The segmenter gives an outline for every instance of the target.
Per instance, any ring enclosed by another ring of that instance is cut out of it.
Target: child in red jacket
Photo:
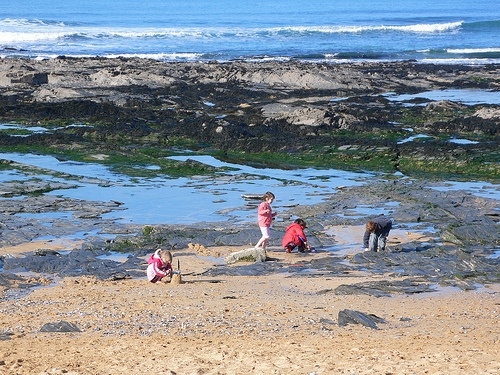
[[[162,280],[166,276],[170,275],[172,272],[172,254],[168,250],[157,249],[150,257],[148,260],[147,275],[149,282],[155,283]]]
[[[307,238],[304,232],[304,230],[307,226],[305,221],[301,219],[296,219],[286,230],[282,243],[282,245],[288,253],[291,253],[294,248],[298,246],[298,252],[305,252],[305,250],[313,251],[307,242]]]

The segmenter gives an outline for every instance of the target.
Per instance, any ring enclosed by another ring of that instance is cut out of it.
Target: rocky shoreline
[[[164,148],[170,150],[180,146],[176,139],[190,139],[190,146],[201,152],[217,149],[229,154],[232,150],[262,152],[278,149],[289,154],[310,152],[311,159],[320,160],[330,153],[352,165],[357,160],[368,165],[379,156],[388,171],[404,170],[404,160],[411,159],[432,175],[433,164],[449,164],[450,169],[465,165],[470,169],[488,168],[491,180],[498,177],[499,124],[500,110],[498,105],[466,105],[452,101],[430,102],[424,106],[415,105],[420,101],[392,102],[382,95],[389,92],[406,94],[454,88],[496,91],[500,90],[499,65],[471,66],[423,64],[412,62],[384,62],[329,65],[298,62],[165,63],[139,59],[69,58],[62,57],[48,60],[0,59],[0,119],[30,124],[57,124],[57,128],[24,136],[0,132],[0,144],[12,150],[48,147],[65,152],[75,150],[101,152],[104,160],[117,150],[131,157],[136,149]],[[388,198],[400,202],[392,211],[398,222],[417,226],[432,225],[437,233],[429,244],[412,243],[394,250],[389,263],[384,264],[385,254],[360,254],[351,259],[351,267],[367,267],[373,272],[394,272],[391,262],[409,264],[413,261],[404,257],[419,258],[414,268],[424,270],[425,277],[467,279],[468,287],[474,282],[495,282],[498,278],[493,269],[495,261],[486,259],[499,245],[497,201],[476,197],[460,192],[439,192],[427,189],[425,180],[396,180],[340,190],[330,201],[313,207],[295,207],[286,215],[307,218],[317,246],[326,248],[335,245],[334,236],[328,235],[328,227],[336,225],[362,225],[365,219],[353,220],[342,216],[346,209],[368,204],[381,207]],[[87,244],[81,249],[98,256],[129,243],[140,250],[134,254],[141,257],[156,246],[155,241],[172,248],[185,248],[191,242],[207,245],[242,246],[251,242],[255,231],[228,227],[218,231],[205,231],[191,226],[159,227],[145,237],[141,225],[123,226],[101,217],[105,212],[122,209],[119,202],[91,202],[59,199],[42,194],[62,186],[31,181],[2,186],[4,197],[23,196],[22,200],[2,199],[2,245],[14,245],[44,236],[61,237],[79,231],[96,232],[95,243]],[[39,265],[49,259],[37,257],[23,261],[3,255],[2,260],[4,271],[21,267],[46,272],[45,266],[64,277],[69,275],[55,266]],[[71,216],[49,227],[13,214],[47,211],[69,212]],[[423,131],[434,137],[423,142],[397,142],[393,134],[404,135],[403,129],[412,125],[411,135]],[[461,133],[481,140],[461,145],[441,140],[443,136],[455,137]],[[117,270],[124,278],[137,275],[138,261],[128,269]],[[92,265],[92,273],[101,278],[109,277],[109,269]],[[105,241],[99,233],[124,235],[122,240]],[[451,268],[428,261],[429,257],[455,266]],[[3,168],[22,167],[6,160]],[[211,173],[210,169],[198,164],[188,165]],[[310,263],[308,267],[320,269],[326,265]],[[421,117],[420,121],[409,122],[409,116]],[[61,123],[84,125],[61,127]],[[216,272],[234,272],[219,267]],[[333,259],[331,264],[342,263],[342,259]],[[284,229],[277,225],[278,238]],[[417,271],[407,271],[409,276],[416,276]],[[275,161],[282,168],[288,165]]]
[[[408,120],[409,113],[402,113],[406,103],[395,104],[380,95],[389,92],[408,94],[437,89],[462,88],[496,91],[500,89],[499,66],[424,65],[413,62],[364,63],[332,65],[291,62],[247,63],[165,63],[140,59],[60,58],[41,61],[14,59],[0,59],[0,117],[4,121],[83,123],[87,126],[65,127],[21,137],[0,131],[0,145],[15,149],[20,147],[51,146],[60,150],[91,149],[94,154],[102,150],[104,159],[109,151],[123,148],[130,156],[135,148],[162,147],[169,149],[177,147],[172,139],[178,137],[191,139],[201,152],[207,148],[261,152],[276,148],[292,153],[322,146],[314,158],[319,159],[336,147],[356,158],[369,162],[363,152],[384,154],[393,171],[399,170],[405,157],[420,160],[430,171],[433,162],[444,163],[441,157],[458,163],[471,162],[481,153],[482,165],[490,167],[490,178],[498,177],[499,105],[466,105],[450,101],[430,103],[422,107],[412,105],[413,117],[427,112],[426,122],[411,124],[414,133],[425,131],[436,136],[434,141],[398,143],[391,139],[391,134],[409,125],[393,121],[398,114]],[[388,199],[401,203],[390,210],[398,222],[419,227],[432,226],[435,232],[427,244],[416,242],[394,247],[390,254],[358,254],[350,259],[349,269],[366,269],[374,273],[396,272],[401,264],[414,265],[398,275],[471,288],[474,283],[498,282],[497,259],[487,258],[499,247],[498,201],[476,197],[460,191],[439,192],[427,188],[425,179],[378,181],[367,186],[342,189],[329,201],[316,206],[291,208],[285,215],[304,217],[309,223],[313,244],[321,249],[335,246],[334,231],[328,229],[335,225],[360,226],[365,219],[350,219],[342,214],[363,204],[381,208]],[[46,236],[63,237],[79,231],[96,232],[95,236],[79,250],[66,255],[39,252],[22,259],[2,255],[3,286],[10,284],[4,278],[11,268],[64,276],[93,275],[101,278],[138,276],[142,271],[140,258],[160,244],[175,249],[187,248],[189,242],[207,246],[245,246],[256,236],[255,230],[227,227],[214,231],[207,231],[195,226],[165,226],[149,227],[145,236],[143,227],[119,225],[100,216],[106,212],[122,209],[119,202],[93,202],[59,199],[42,194],[62,186],[31,181],[2,186],[4,197],[23,196],[21,200],[1,199],[2,245],[14,245]],[[15,213],[68,212],[71,219],[64,218],[49,227]],[[97,257],[115,250],[133,252],[132,260],[110,272],[113,263],[96,262]],[[332,273],[345,273],[344,259],[333,256],[327,262],[311,260],[306,267],[316,270],[330,268]],[[483,142],[459,145],[440,141],[437,134],[454,136],[461,133],[481,135]],[[276,272],[282,266],[273,262],[244,272]],[[86,258],[87,271],[80,267],[76,274],[64,264],[81,263]],[[217,267],[211,273],[238,273],[238,268]],[[111,241],[104,239],[102,233],[119,235]],[[3,168],[19,168],[7,159]],[[278,239],[285,228],[276,225]],[[496,162],[485,162],[489,154]]]
[[[401,172],[407,175],[454,176],[499,181],[500,110],[498,103],[465,104],[458,100],[429,100],[422,97],[394,100],[389,94],[411,95],[427,91],[452,89],[498,92],[500,88],[500,67],[496,65],[477,66],[420,64],[412,61],[340,64],[293,62],[164,63],[152,60],[138,59],[72,58],[61,57],[47,60],[0,59],[0,121],[47,127],[48,131],[21,137],[0,131],[0,145],[11,148],[22,147],[39,148],[70,155],[88,150],[145,158],[136,151],[146,148],[189,148],[196,151],[219,152],[222,156],[285,166],[299,163]],[[425,135],[424,140],[409,142],[404,141],[416,135]],[[464,138],[470,142],[451,142],[456,138]]]

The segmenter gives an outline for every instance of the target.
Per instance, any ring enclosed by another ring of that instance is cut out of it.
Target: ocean
[[[141,57],[165,61],[302,60],[328,62],[416,60],[421,62],[481,64],[500,62],[500,0],[259,0],[148,0],[144,1],[130,0],[1,0],[0,5],[0,57],[50,58],[62,55],[70,56]]]

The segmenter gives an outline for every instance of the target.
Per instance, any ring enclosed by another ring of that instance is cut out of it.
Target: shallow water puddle
[[[459,102],[467,105],[484,104],[500,104],[500,92],[474,89],[448,89],[444,90],[435,90],[423,92],[415,94],[404,94],[400,95],[393,93],[389,93],[384,96],[391,101],[410,101],[419,98],[427,99],[430,101],[438,101],[447,100]],[[425,105],[429,102],[424,103],[420,103],[417,105]]]
[[[109,252],[111,253],[107,254],[106,254],[95,257],[98,259],[105,260],[111,260],[117,262],[122,263],[126,262],[129,258],[135,256],[131,253]]]
[[[495,250],[492,255],[487,256],[487,258],[496,259],[500,258],[500,248],[499,250]]]
[[[324,250],[334,253],[335,255],[342,256],[352,255],[363,251],[363,237],[365,230],[365,225],[350,225],[348,226],[333,226],[326,228],[325,234],[333,237],[335,241],[335,246],[329,247]],[[391,230],[388,238],[387,247],[390,250],[394,246],[411,242],[418,240],[424,242],[431,239],[432,237],[433,228],[429,227],[425,229],[404,229],[404,227],[411,227],[400,223],[401,229],[395,228]]]
[[[439,186],[428,186],[435,190],[441,191],[454,190],[463,190],[471,193],[476,196],[500,200],[500,184],[495,184],[484,182],[479,182],[471,181],[467,182],[455,181],[448,181],[443,183]]]
[[[0,182],[19,181],[36,178],[44,182],[70,182],[78,184],[76,188],[55,190],[45,194],[65,198],[104,202],[117,201],[123,203],[119,209],[102,215],[103,219],[109,219],[128,224],[187,224],[229,221],[233,223],[242,223],[255,222],[257,201],[249,201],[243,197],[248,194],[258,195],[270,190],[277,196],[272,208],[278,212],[297,205],[312,205],[332,197],[339,188],[350,186],[359,186],[367,183],[378,175],[371,173],[356,173],[333,169],[325,170],[315,169],[283,170],[268,168],[261,169],[248,166],[223,162],[210,156],[191,155],[174,157],[172,159],[183,161],[190,159],[215,167],[228,167],[226,171],[218,173],[214,176],[202,176],[175,178],[160,176],[153,178],[133,178],[112,172],[105,166],[95,163],[82,163],[67,161],[62,161],[50,156],[13,153],[0,153],[0,158],[47,169],[47,174],[28,175],[16,169],[0,171]],[[500,200],[500,185],[481,182],[458,182],[450,181],[445,183],[433,183],[432,189],[465,190],[471,194]],[[367,205],[345,213],[346,217],[365,216],[375,214],[374,208]],[[384,213],[390,216],[391,208],[399,204],[398,202],[387,202],[383,208],[377,207],[377,214]],[[38,219],[46,218],[48,222],[55,220],[54,213],[36,213]],[[63,179],[52,176],[53,172],[63,172],[71,175]],[[406,178],[403,174],[397,173],[390,178]],[[19,197],[4,199],[20,199]]]
[[[73,233],[69,236],[60,236],[56,237],[51,235],[42,236],[34,238],[31,242],[46,242],[66,244],[68,246],[76,242],[76,243],[80,242],[85,239],[91,237],[98,237],[102,239],[112,240],[112,239],[116,238],[117,234],[107,233],[102,232],[100,228],[90,231],[80,231]]]
[[[400,205],[400,202],[384,202],[383,205],[374,206],[366,205],[358,205],[354,208],[344,210],[346,212],[337,216],[354,219],[373,216],[377,216],[381,215],[390,216],[392,212],[392,208]]]
[[[159,176],[155,178],[133,178],[112,172],[106,167],[98,164],[61,161],[50,156],[10,153],[0,153],[0,158],[6,159],[47,169],[51,171],[69,173],[79,185],[78,188],[55,190],[46,194],[75,199],[123,202],[125,210],[109,212],[102,217],[126,223],[145,224],[172,223],[187,224],[218,221],[255,222],[255,202],[249,202],[243,198],[243,194],[262,194],[267,191],[271,191],[278,197],[272,207],[277,211],[299,204],[314,204],[332,196],[339,186],[361,185],[374,174],[345,172],[340,170],[327,170],[305,169],[289,171],[274,169],[262,169],[222,162],[210,156],[187,156],[173,158],[177,160],[193,159],[202,163],[218,167],[228,167],[232,170],[219,173],[214,176],[198,176],[190,178],[172,178]],[[0,174],[0,181],[10,181],[19,178],[22,173],[13,174],[3,170]],[[66,181],[47,174],[35,176],[44,181]],[[82,176],[93,180],[81,179]]]

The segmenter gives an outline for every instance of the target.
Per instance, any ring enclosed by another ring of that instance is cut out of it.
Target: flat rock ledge
[[[231,264],[235,263],[239,261],[247,261],[252,259],[256,262],[265,262],[267,257],[265,249],[259,248],[249,248],[232,253],[225,258],[226,264]]]

